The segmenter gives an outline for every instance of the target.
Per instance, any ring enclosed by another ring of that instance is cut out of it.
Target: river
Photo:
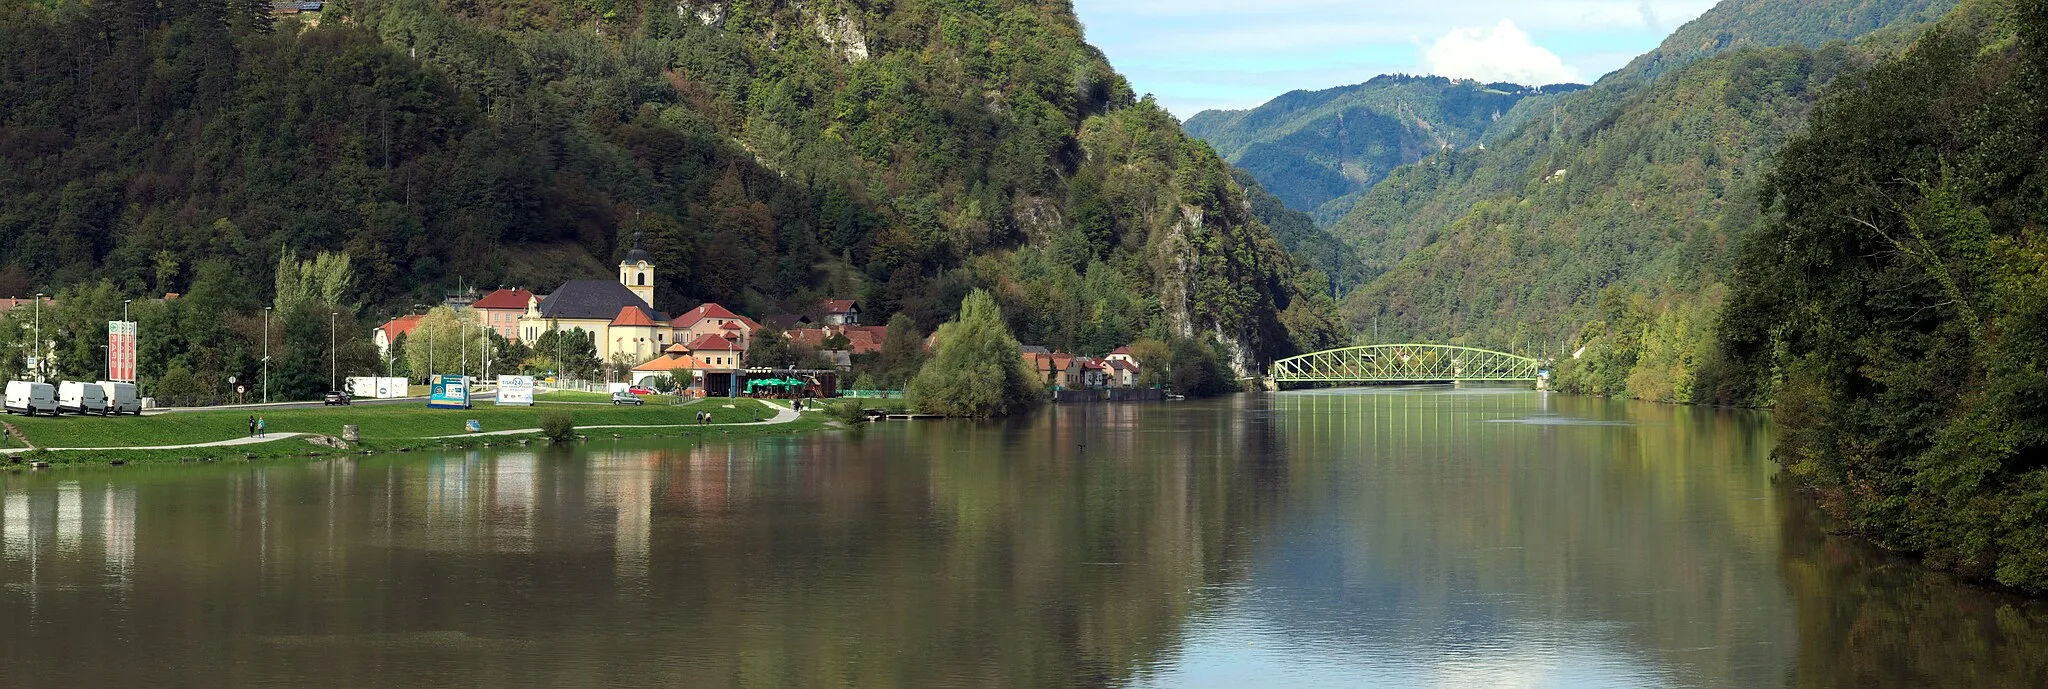
[[[574,447],[381,456],[305,463],[143,466],[0,473],[0,686],[1308,687],[1378,686],[1807,687],[2041,686],[2048,673],[2048,610],[2036,602],[1970,586],[1828,533],[1824,518],[1774,476],[1768,416],[1486,388],[1409,388],[1290,393],[1151,405],[1059,407],[1013,422],[883,423],[856,434],[785,435],[728,444],[595,440]]]

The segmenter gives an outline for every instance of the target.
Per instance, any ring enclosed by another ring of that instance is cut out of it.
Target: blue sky
[[[1406,0],[1072,0],[1089,38],[1142,93],[1152,93],[1181,119],[1208,108],[1250,108],[1288,91],[1356,84],[1383,73],[1404,72],[1520,82],[1590,82],[1656,46],[1668,33],[1713,6],[1714,0]]]

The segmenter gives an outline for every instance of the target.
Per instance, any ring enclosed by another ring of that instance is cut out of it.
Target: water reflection
[[[1065,407],[1012,423],[885,424],[856,437],[817,435],[723,444],[600,442],[562,448],[273,464],[0,474],[0,685],[102,686],[139,684],[861,686],[1832,686],[2025,685],[2048,669],[2048,618],[2039,607],[1950,582],[1823,535],[1808,508],[1771,481],[1768,426],[1761,417],[1478,388],[1288,394],[1189,404]]]

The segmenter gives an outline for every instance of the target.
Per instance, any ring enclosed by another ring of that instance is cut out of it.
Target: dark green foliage
[[[543,285],[602,274],[635,231],[658,262],[657,304],[715,301],[755,313],[800,309],[825,296],[858,297],[873,310],[941,323],[970,288],[992,288],[1012,314],[1033,309],[1013,294],[1062,292],[1085,276],[1106,290],[1070,306],[1104,316],[1037,323],[1044,340],[1094,341],[1160,324],[1218,332],[1260,359],[1288,353],[1296,340],[1274,315],[1294,304],[1296,269],[1244,206],[1225,166],[1152,102],[1139,99],[1082,36],[1067,4],[1022,2],[576,3],[359,0],[329,5],[317,28],[289,19],[267,32],[245,3],[101,3],[57,9],[10,6],[0,17],[0,281],[58,288],[108,277],[121,294],[188,290],[202,256],[265,285],[280,252],[348,251],[368,310],[400,312],[456,283]]]
[[[963,301],[957,319],[940,326],[931,359],[919,370],[907,389],[909,400],[923,412],[956,417],[979,418],[1001,417],[1028,410],[1043,400],[1045,390],[1024,366],[1018,342],[1010,335],[992,295],[977,289]]]
[[[562,411],[547,411],[540,413],[539,422],[542,435],[554,442],[565,442],[574,438],[575,432],[573,413]]]
[[[1890,547],[1923,554],[1930,563],[2033,591],[2048,586],[2048,399],[2048,160],[2048,11],[2041,0],[2020,0],[2009,14],[1996,3],[1972,3],[1921,39],[1911,51],[1834,92],[1818,110],[1808,133],[1787,146],[1764,191],[1777,218],[1744,240],[1736,283],[1720,323],[1721,344],[1738,379],[1727,396],[1753,402],[1776,401],[1781,437],[1777,457],[1851,527]]]
[[[578,327],[565,330],[544,330],[531,347],[531,353],[526,369],[538,372],[545,372],[567,380],[601,380],[600,376],[603,371],[603,362],[598,358],[591,334]]]
[[[1305,269],[1317,273],[1329,285],[1326,293],[1334,298],[1353,289],[1364,282],[1366,277],[1364,262],[1351,245],[1336,238],[1317,226],[1309,214],[1290,209],[1264,188],[1246,171],[1239,169],[1234,172],[1234,179],[1244,190],[1252,206],[1253,215],[1272,230],[1275,237]]]

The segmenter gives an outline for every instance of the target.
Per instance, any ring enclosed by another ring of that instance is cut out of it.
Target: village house
[[[502,337],[512,341],[521,341],[522,335],[519,321],[536,298],[532,292],[520,288],[505,289],[501,288],[470,304],[468,308],[476,310],[483,325],[495,331]]]
[[[1108,371],[1110,386],[1114,388],[1138,388],[1138,380],[1141,370],[1138,365],[1129,359],[1110,359],[1104,361]]]
[[[380,357],[390,356],[390,347],[398,338],[407,334],[419,326],[423,316],[415,314],[395,318],[378,327],[373,334],[373,341],[378,350]]]
[[[1076,360],[1081,370],[1082,374],[1080,381],[1082,389],[1095,390],[1109,389],[1110,385],[1109,370],[1103,361],[1090,357],[1077,357]]]
[[[820,306],[822,312],[824,325],[838,326],[861,325],[861,310],[858,303],[854,300],[834,299],[823,300]]]
[[[737,343],[741,351],[750,347],[753,334],[763,328],[758,323],[744,316],[739,315],[716,303],[706,303],[684,313],[670,321],[676,341],[690,343],[704,336],[713,335],[730,339]]]

